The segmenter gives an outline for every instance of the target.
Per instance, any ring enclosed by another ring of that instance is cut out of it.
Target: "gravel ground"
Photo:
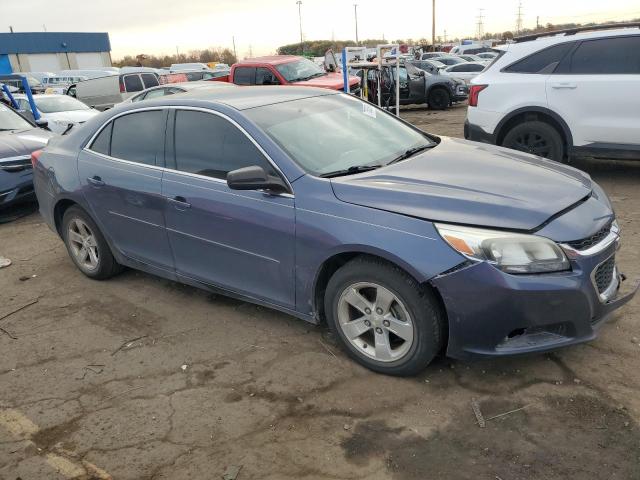
[[[614,316],[594,342],[545,355],[466,363],[440,358],[418,377],[402,379],[373,374],[345,358],[324,328],[311,326],[289,316],[130,270],[107,282],[90,281],[74,268],[60,240],[43,223],[36,213],[0,226],[0,254],[14,262],[0,273],[0,479],[217,479],[241,466],[237,479],[490,479],[640,479],[640,326],[640,301],[637,297]],[[618,261],[630,279],[640,278],[640,188],[640,163],[583,161],[575,165],[589,172],[611,194],[625,237]],[[461,105],[443,113],[416,108],[403,112],[404,118],[435,134],[461,136],[466,107]],[[471,404],[474,399],[485,418],[521,409],[488,421],[485,428],[478,428]]]

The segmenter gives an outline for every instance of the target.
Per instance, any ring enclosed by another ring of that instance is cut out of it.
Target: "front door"
[[[81,150],[78,161],[78,172],[84,195],[101,229],[111,240],[114,247],[129,258],[164,269],[174,269],[168,240],[164,226],[164,199],[161,194],[162,164],[165,125],[167,112],[158,109],[133,113],[118,117],[104,127],[87,150]]]
[[[226,185],[226,173],[245,166],[260,165],[273,175],[279,175],[263,154],[243,131],[223,116],[198,110],[177,110],[169,121],[174,133],[172,155],[167,156],[167,170],[164,175],[162,188],[166,201],[166,225],[175,261],[176,273],[194,280],[290,308],[294,307],[294,251],[295,221],[294,198],[290,194],[272,195],[262,191],[233,191]]]

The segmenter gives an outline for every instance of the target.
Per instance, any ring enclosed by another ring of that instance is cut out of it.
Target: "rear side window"
[[[485,66],[476,64],[470,64],[462,67],[467,69],[463,71],[474,72],[479,72],[484,70]]]
[[[106,155],[110,155],[110,146],[111,140],[112,122],[110,122],[100,133],[95,139],[90,148],[93,151]]]
[[[611,38],[583,41],[573,54],[570,63],[570,72],[574,74],[640,74],[640,36]]]
[[[158,86],[159,84],[158,78],[154,75],[149,73],[143,73],[141,75],[144,85],[145,88],[148,88]]]
[[[124,82],[125,88],[127,92],[135,92],[144,90],[143,84],[141,78],[137,75],[128,75],[124,77]]]
[[[219,116],[202,112],[192,111],[178,111],[176,115],[175,130],[175,160],[177,170],[226,180],[227,172],[241,168],[256,165],[263,167],[270,175],[276,175],[274,169],[252,142],[233,124]]]
[[[551,73],[573,47],[575,42],[565,42],[546,48],[523,59],[505,68],[504,72],[521,73]]]
[[[113,121],[110,155],[117,158],[149,165],[157,165],[156,159],[160,150],[164,144],[165,112],[158,110],[153,110],[129,114],[119,117]]]
[[[256,68],[246,67],[237,67],[234,71],[233,80],[234,84],[241,85],[254,85],[255,83]]]

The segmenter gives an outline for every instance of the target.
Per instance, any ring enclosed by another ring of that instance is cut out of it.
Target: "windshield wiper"
[[[361,173],[377,169],[383,165],[365,165],[363,166],[352,166],[346,169],[325,173],[320,175],[320,177],[325,178],[330,178],[354,174]]]
[[[320,76],[324,76],[327,74],[322,72],[318,72],[316,73],[315,73],[306,77],[301,77],[294,80],[296,82],[303,81],[307,81],[313,78],[316,78]]]
[[[430,148],[432,148],[437,144],[428,144],[415,147],[411,148],[407,150],[402,154],[387,163],[387,165],[393,164],[409,158],[421,152]]]

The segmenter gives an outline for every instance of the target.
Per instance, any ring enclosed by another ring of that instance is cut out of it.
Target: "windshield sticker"
[[[362,103],[363,110],[363,114],[364,114],[373,118],[376,118],[376,110],[373,106],[366,103]]]

